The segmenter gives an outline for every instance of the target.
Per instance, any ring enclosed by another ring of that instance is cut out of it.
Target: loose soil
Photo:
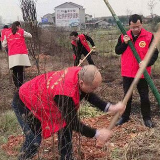
[[[152,109],[152,116],[155,127],[154,129],[149,129],[144,126],[140,112],[140,107],[139,96],[136,89],[133,93],[133,100],[131,120],[127,123],[119,127],[114,127],[114,134],[110,141],[106,145],[102,146],[97,146],[95,139],[91,139],[83,137],[76,133],[73,134],[74,154],[77,160],[83,159],[84,160],[94,160],[98,159],[105,160],[103,159],[114,160],[130,160],[139,156],[135,155],[139,153],[137,149],[141,147],[140,151],[144,150],[143,151],[137,160],[148,160],[146,159],[158,160],[159,151],[160,149],[156,147],[160,141],[160,138],[155,136],[160,128],[159,117],[159,109],[156,101],[152,93],[150,91],[150,97]],[[92,57],[103,76],[103,82],[101,86],[96,92],[101,97],[106,101],[117,102],[123,99],[122,79],[120,73],[120,58],[115,56],[105,57],[96,54],[92,56]],[[15,89],[14,85],[12,81],[11,74],[8,69],[8,65],[7,58],[5,54],[1,52],[0,55],[0,87],[1,85],[0,94],[0,109],[2,114],[6,110],[11,109],[11,104],[13,96]],[[52,55],[52,56],[44,54],[43,53],[39,55],[40,65],[40,72],[43,73],[53,70],[58,70],[62,69],[66,67],[72,66],[73,62],[71,53],[67,53],[63,51],[58,55]],[[46,140],[44,140],[39,151],[39,154],[33,159],[38,159],[49,160],[58,159],[57,140],[57,136],[56,135]],[[23,135],[14,136],[10,135],[8,138],[8,142],[1,145],[1,147],[10,160],[14,159],[19,153],[18,149],[22,143],[24,139]],[[113,116],[107,115],[102,115],[91,118],[85,118],[81,120],[85,123],[93,127],[98,128],[107,127],[111,120]],[[32,58],[32,67],[25,69],[25,75],[26,81],[38,75],[36,66]],[[160,73],[153,72],[152,76],[154,80],[155,84],[160,92],[160,85],[159,81],[160,77]],[[152,151],[149,147],[152,144]],[[149,139],[152,135],[152,141]],[[148,146],[148,148],[145,150],[143,149]],[[84,66],[88,62],[84,62]],[[141,140],[144,143],[140,143]]]

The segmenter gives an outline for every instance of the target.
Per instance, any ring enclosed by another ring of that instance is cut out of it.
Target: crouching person
[[[28,158],[32,158],[36,154],[41,143],[42,137],[47,138],[58,132],[58,147],[61,160],[73,160],[72,149],[72,132],[74,131],[78,132],[83,135],[90,138],[96,138],[99,143],[105,143],[109,139],[113,132],[104,128],[100,129],[92,128],[86,125],[79,120],[77,113],[79,106],[80,101],[84,98],[90,103],[104,112],[109,112],[113,114],[117,112],[121,112],[121,113],[125,110],[125,106],[120,102],[114,105],[109,102],[106,102],[102,100],[92,92],[102,83],[102,78],[100,73],[97,68],[93,65],[87,65],[82,68],[80,67],[72,67],[59,71],[55,71],[40,75],[22,85],[19,90],[19,92],[15,94],[12,105],[13,109],[22,128],[25,135],[25,141],[21,149],[19,156],[19,160],[24,160]]]

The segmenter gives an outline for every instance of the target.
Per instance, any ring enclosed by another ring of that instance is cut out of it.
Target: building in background
[[[48,14],[44,15],[41,19],[41,23],[46,24],[55,24],[55,13],[50,14],[49,12]]]
[[[111,27],[110,23],[106,22],[108,21],[102,20],[96,20],[94,21],[86,22],[85,24],[85,28],[91,29],[102,28],[100,29],[105,29],[109,27],[110,25]]]
[[[86,22],[92,21],[93,17],[92,19],[92,15],[86,14],[85,15],[85,22]]]
[[[84,10],[83,6],[70,2],[65,2],[67,3],[64,3],[56,7],[55,8],[55,22],[56,26],[61,27],[75,27],[80,26],[80,25],[85,23],[85,8]]]

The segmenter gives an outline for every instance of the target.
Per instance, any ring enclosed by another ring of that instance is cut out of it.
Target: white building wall
[[[85,9],[82,7],[78,7],[78,5],[73,5],[68,3],[64,3],[66,4],[63,4],[55,8],[55,14],[56,26],[63,27],[69,27],[73,25],[74,26],[78,25],[82,23],[85,23]]]
[[[66,27],[64,26],[69,26],[74,23],[80,23],[80,19],[79,15],[80,16],[79,12],[79,8],[57,8],[55,12],[56,12],[56,26],[61,26]]]
[[[85,9],[80,9],[80,24],[85,23]]]
[[[85,15],[85,21],[88,22],[86,21],[91,21],[92,20],[92,16],[90,15]]]

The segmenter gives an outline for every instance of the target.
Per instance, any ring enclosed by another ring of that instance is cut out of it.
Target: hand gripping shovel
[[[142,65],[137,72],[137,73],[128,91],[123,100],[123,104],[126,105],[128,101],[132,94],[133,90],[135,86],[139,81],[143,73],[151,58],[158,43],[160,39],[160,28],[159,28],[155,35],[154,39],[145,57],[144,57]],[[108,129],[110,130],[113,129],[120,115],[119,111],[118,113],[115,114],[117,115],[115,115],[107,128]]]

